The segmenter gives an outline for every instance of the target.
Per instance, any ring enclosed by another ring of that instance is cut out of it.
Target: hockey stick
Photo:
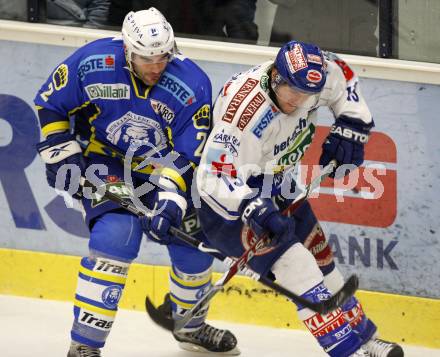
[[[176,321],[163,315],[152,303],[147,295],[145,303],[147,311],[150,317],[158,324],[162,327],[175,332],[179,330],[189,323],[194,316],[204,308],[217,292],[221,290],[228,281],[239,271],[245,269],[247,275],[278,292],[288,297],[297,304],[300,304],[318,313],[324,314],[334,310],[347,301],[354,293],[357,289],[358,285],[358,278],[354,275],[350,277],[341,289],[328,300],[318,303],[313,303],[295,294],[269,279],[256,273],[245,267],[246,263],[254,256],[256,251],[266,244],[264,238],[260,238],[238,259],[234,261],[230,258],[219,258],[224,261],[227,260],[233,264],[230,268],[216,283],[207,294],[202,297],[191,309],[187,310],[181,318]],[[334,170],[335,163],[333,162],[325,167],[319,176],[313,180],[299,196],[289,205],[295,209],[319,186],[320,182]],[[182,232],[185,236],[179,237],[188,243],[187,238],[195,239]],[[189,243],[195,247],[197,245]]]
[[[231,258],[226,258],[224,260],[231,259],[232,264],[228,270],[224,274],[211,288],[191,309],[189,309],[178,319],[174,322],[173,332],[177,332],[186,326],[201,310],[205,308],[217,293],[222,290],[226,283],[229,282],[236,273],[246,269],[248,275],[249,275],[254,279],[260,281],[261,277],[258,273],[252,271],[246,268],[247,263],[249,262],[258,250],[266,246],[266,239],[264,236],[259,238],[253,243],[249,249],[245,251],[241,257],[236,260],[232,260]],[[297,299],[299,296],[294,295],[294,299]],[[292,294],[290,291],[288,295]]]
[[[226,257],[217,249],[209,248],[202,242],[180,230],[174,227],[170,228],[171,233],[184,242],[194,247],[223,261],[226,260],[233,263],[231,267],[220,280],[222,287],[240,270],[245,268],[247,274],[256,280],[289,298],[297,304],[301,304],[314,311],[321,313],[325,313],[334,310],[354,294],[357,289],[358,284],[358,280],[356,276],[352,276],[347,281],[343,288],[329,299],[320,303],[313,303],[293,293],[269,279],[256,273],[245,267],[246,263],[254,256],[255,252],[262,247],[263,242],[261,239],[256,241],[238,260]],[[105,189],[103,196],[119,205],[123,208],[138,216],[149,216],[150,212],[140,209],[131,202]],[[333,171],[334,164],[325,167],[320,176],[316,178],[307,186],[306,190],[295,199],[291,206],[299,206],[310,194],[314,189],[318,187],[321,181]],[[147,296],[146,299],[146,305],[147,311],[152,319],[161,326],[169,330],[174,330],[174,323],[165,317],[156,309]],[[98,188],[94,184],[82,177],[80,183],[82,187]],[[213,296],[222,288],[219,288],[211,295]],[[198,311],[201,311],[199,306]]]
[[[175,322],[173,331],[176,332],[183,328],[201,311],[206,307],[213,298],[232,278],[238,271],[242,271],[246,266],[250,259],[254,256],[258,249],[263,248],[268,242],[262,237],[258,237],[248,250],[247,249],[239,259],[229,261],[230,268],[222,276],[211,288],[193,307],[189,309],[181,316]],[[329,173],[333,171],[334,163],[325,168],[319,177],[316,178],[311,184],[306,187],[305,191],[300,194],[292,203],[297,208],[311,193]],[[260,280],[265,278],[255,272],[253,272],[249,269],[247,269],[248,275],[259,282]],[[300,303],[298,297],[296,294],[292,300],[297,303]],[[310,306],[311,309],[322,308],[314,306]],[[304,300],[305,305],[309,305],[309,301]]]

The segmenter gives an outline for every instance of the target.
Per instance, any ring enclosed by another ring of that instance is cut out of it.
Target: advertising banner
[[[318,196],[310,200],[334,251],[336,261],[345,274],[356,273],[361,277],[361,288],[394,293],[440,298],[440,202],[436,191],[440,182],[440,122],[438,118],[440,111],[440,86],[374,79],[361,79],[361,89],[373,114],[376,125],[366,149],[365,164],[354,175],[333,185],[331,178],[323,182]],[[31,250],[81,256],[87,255],[88,232],[79,207],[67,208],[63,198],[55,193],[46,183],[44,166],[35,150],[35,144],[41,140],[33,99],[38,90],[54,68],[73,52],[72,48],[4,41],[0,41],[0,171],[0,248]],[[304,159],[301,174],[304,179],[312,174],[312,165],[319,161],[320,147],[333,121],[330,110],[320,109],[315,141]],[[212,81],[214,96],[232,74],[244,70],[249,66],[198,61],[199,65],[207,72]],[[144,240],[138,262],[152,264],[169,264],[167,250],[162,246]],[[218,263],[216,269],[223,269]]]

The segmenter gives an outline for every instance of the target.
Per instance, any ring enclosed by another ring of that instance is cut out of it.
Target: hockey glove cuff
[[[71,133],[58,133],[49,136],[46,140],[37,144],[36,147],[42,159],[46,165],[46,175],[49,186],[69,192],[75,198],[81,198],[79,180],[85,169],[85,162],[82,153],[82,149]]]
[[[140,220],[141,226],[147,237],[161,244],[169,244],[173,241],[173,237],[169,231],[171,226],[178,228],[181,224],[186,212],[187,206],[187,202],[184,193],[178,190],[174,191],[161,191],[157,193],[153,211],[153,217],[141,217]]]
[[[344,165],[351,165],[360,166],[364,160],[364,146],[368,141],[370,129],[374,126],[374,123],[366,124],[357,120],[344,116],[338,117],[330,129],[330,133],[322,146],[322,152],[319,163],[322,167],[328,165],[333,160],[337,160],[337,167]]]

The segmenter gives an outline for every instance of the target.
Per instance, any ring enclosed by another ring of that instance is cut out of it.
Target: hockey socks
[[[347,303],[343,305],[342,309],[343,309],[345,319],[347,320],[352,328],[360,337],[363,344],[370,340],[377,331],[377,327],[372,321],[367,318],[359,301],[353,296]]]
[[[96,261],[89,258],[83,258],[81,261],[75,298],[74,303],[74,321],[71,333],[72,340],[96,348],[103,347],[113,324],[117,309],[127,277],[129,263],[122,262],[104,258],[96,258]]]
[[[345,318],[349,323],[352,328],[360,337],[363,344],[370,340],[377,330],[376,325],[371,320],[367,318],[363,310],[361,303],[353,296],[347,303],[342,306],[343,313]],[[332,292],[338,291],[344,285],[344,279],[338,268],[335,267],[333,270],[324,277],[324,285]]]
[[[333,357],[347,357],[351,355],[361,347],[362,342],[359,337],[352,329],[350,325],[345,318],[341,308],[327,314],[319,314],[298,305],[298,312],[299,316],[303,321],[306,326],[326,352]],[[321,282],[301,296],[313,302],[319,302],[329,298],[331,294]]]
[[[199,273],[191,274],[184,273],[178,269],[173,265],[170,272],[170,295],[173,319],[177,319],[184,314],[186,310],[192,308],[198,301],[211,287],[211,278],[212,272],[211,267],[204,271]],[[205,321],[209,305],[200,311],[195,317],[181,332],[191,332],[200,328]]]

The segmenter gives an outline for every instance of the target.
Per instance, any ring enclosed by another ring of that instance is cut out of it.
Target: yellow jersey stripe
[[[68,130],[70,126],[69,121],[56,121],[58,122],[53,122],[44,126],[41,130],[43,135],[46,137],[51,133],[53,132],[60,131]]]
[[[153,86],[148,86],[145,91],[143,95],[140,92],[135,78],[132,72],[130,71],[129,71],[133,86],[135,93],[135,95],[139,98],[143,99],[147,99],[149,93],[152,87]]]
[[[177,184],[178,188],[184,192],[188,191],[187,190],[187,186],[184,180],[180,174],[175,170],[165,167],[166,168],[161,168],[156,170],[160,173],[160,175],[171,179],[173,182]]]

